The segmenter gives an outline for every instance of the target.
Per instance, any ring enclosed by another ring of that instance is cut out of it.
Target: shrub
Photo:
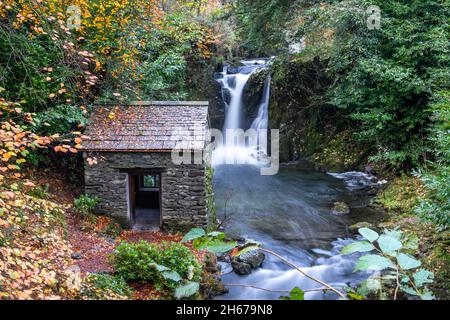
[[[425,198],[420,200],[414,211],[426,220],[431,221],[441,230],[447,229],[450,225],[450,134],[450,103],[448,102],[450,97],[450,91],[444,91],[438,93],[432,106],[434,122],[431,131],[430,139],[433,144],[432,154],[435,158],[433,162],[428,163],[429,167],[421,172],[416,173],[423,182],[427,191]]]
[[[400,292],[405,296],[413,296],[425,300],[435,299],[427,285],[434,282],[434,274],[426,269],[420,268],[423,263],[414,257],[418,250],[419,238],[413,234],[407,234],[397,229],[391,230],[385,230],[381,235],[374,231],[368,228],[361,228],[357,231],[366,240],[353,242],[342,249],[341,253],[344,254],[362,253],[355,265],[355,271],[380,271],[361,283],[356,293],[349,292],[350,298],[360,299],[377,293],[382,298],[387,298],[390,293],[386,292],[386,288],[394,288],[393,293],[393,299],[396,300]]]
[[[180,281],[185,280],[200,281],[201,277],[201,266],[196,257],[188,248],[181,244],[172,242],[163,242],[160,244],[151,244],[145,241],[137,243],[121,243],[116,249],[112,259],[113,264],[118,275],[128,281],[151,282],[160,290],[165,288],[173,290],[177,287]]]
[[[77,214],[84,218],[92,218],[95,212],[95,208],[99,202],[99,199],[96,197],[91,197],[87,195],[81,195],[81,196],[75,199],[74,202],[74,209]]]
[[[131,297],[132,293],[132,290],[127,284],[123,278],[117,277],[107,274],[90,274],[87,278],[86,283],[82,291],[82,295],[89,299],[104,300],[108,300],[112,298],[119,299],[125,299]]]

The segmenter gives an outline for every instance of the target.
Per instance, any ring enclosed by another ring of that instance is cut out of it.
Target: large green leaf
[[[361,228],[357,230],[363,237],[371,242],[373,242],[377,240],[379,236],[380,235],[376,232],[368,228]]]
[[[366,241],[356,241],[358,242],[354,242],[346,246],[341,250],[341,254],[351,254],[357,252],[366,252],[371,251],[375,248],[374,247],[370,242]]]
[[[218,239],[214,239],[210,241],[209,241],[204,248],[205,249],[213,253],[224,253],[229,251],[233,249],[238,246],[238,243],[234,241],[225,241]]]
[[[359,258],[357,262],[355,267],[355,271],[376,270],[383,270],[390,267],[394,267],[393,263],[388,259],[379,255],[371,254],[367,255],[365,255]]]
[[[431,272],[424,269],[420,269],[413,274],[414,284],[415,282],[416,287],[420,287],[427,283],[432,283],[434,279],[434,273]]]
[[[399,253],[397,256],[397,261],[400,267],[405,270],[413,269],[419,267],[421,264],[421,262],[413,257],[409,255],[403,253]]]
[[[201,237],[205,235],[205,233],[204,229],[200,228],[193,228],[185,235],[181,241],[182,243],[196,239]]]
[[[402,248],[402,244],[400,241],[393,237],[389,236],[383,234],[379,237],[377,242],[378,242],[380,249],[385,253],[389,253],[387,254],[393,253],[393,252]]]
[[[284,296],[280,297],[280,299],[285,300],[304,300],[304,291],[297,287],[296,287],[290,291],[289,296]]]
[[[176,299],[188,298],[194,295],[198,292],[199,288],[199,283],[195,282],[187,282],[187,283],[176,288],[175,293],[174,295]]]
[[[182,280],[182,277],[175,271],[169,270],[171,271],[165,271],[161,273],[165,279],[174,280],[172,281],[178,282]]]
[[[401,230],[397,229],[390,230],[386,229],[385,228],[384,233],[385,235],[396,239],[400,241],[402,238],[403,232]]]

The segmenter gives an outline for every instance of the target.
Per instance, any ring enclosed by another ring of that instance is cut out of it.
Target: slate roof
[[[143,101],[118,106],[111,105],[95,106],[84,134],[88,137],[83,141],[81,149],[85,151],[124,151],[159,152],[170,151],[176,147],[176,142],[181,138],[177,136],[192,136],[192,149],[199,150],[204,148],[206,131],[208,127],[208,102],[196,101],[181,102],[163,101]]]

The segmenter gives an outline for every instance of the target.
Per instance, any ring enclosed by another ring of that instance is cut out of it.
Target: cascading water
[[[254,120],[251,125],[251,128],[255,129],[258,133],[261,129],[268,129],[268,117],[270,97],[270,85],[271,79],[270,74],[265,81],[262,98],[261,104],[260,104],[257,117]]]
[[[213,158],[213,163],[243,163],[258,164],[258,158],[255,149],[245,144],[245,142],[230,140],[225,137],[228,130],[242,129],[243,118],[243,95],[245,87],[252,74],[265,67],[270,60],[262,59],[256,60],[244,60],[240,67],[235,68],[231,71],[228,66],[224,66],[223,70],[217,80],[221,84],[222,96],[225,106],[225,117],[223,130],[224,138],[224,145],[214,151]],[[268,119],[268,111],[270,91],[270,76],[265,83],[262,100],[259,108],[258,115],[254,120],[250,127],[258,132],[262,129],[267,129]]]
[[[342,179],[318,172],[304,170],[291,166],[282,167],[276,176],[260,176],[258,161],[250,162],[255,158],[255,153],[244,145],[237,145],[232,141],[226,141],[225,145],[213,152],[215,202],[219,218],[225,218],[225,211],[227,216],[226,230],[229,235],[238,238],[252,239],[276,252],[308,273],[337,287],[342,287],[349,283],[356,284],[370,275],[353,273],[354,265],[358,255],[345,256],[339,254],[341,247],[353,241],[349,236],[347,226],[362,221],[369,221],[374,215],[374,210],[366,207],[359,191],[356,195],[353,185]],[[229,293],[216,299],[276,299],[282,294],[246,287],[237,287],[236,284],[251,285],[273,290],[290,290],[297,286],[304,290],[313,289],[305,295],[305,299],[335,299],[336,295],[329,292],[313,291],[321,286],[298,273],[271,256],[267,256],[262,266],[247,276],[239,276],[233,272],[227,273],[231,268],[229,262],[220,262],[224,274],[222,278],[223,284],[232,283]],[[243,62],[241,67],[231,70],[225,67],[218,80],[221,84],[223,97],[226,105],[224,129],[239,129],[245,123],[243,95],[246,83],[253,73],[266,66],[267,60],[248,60]],[[251,128],[257,131],[268,128],[268,121],[270,89],[270,76],[265,82],[257,116],[251,123]],[[346,216],[337,216],[332,214],[333,202],[346,202],[351,207],[351,213]],[[238,158],[248,160],[247,164],[228,164],[233,162],[219,161],[224,157]]]

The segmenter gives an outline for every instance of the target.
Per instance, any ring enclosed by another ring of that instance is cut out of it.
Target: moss
[[[390,213],[398,215],[413,215],[413,209],[418,203],[419,199],[423,198],[425,194],[425,189],[420,179],[410,175],[403,174],[399,177],[396,177],[388,186],[388,187],[378,194],[375,200],[375,203],[380,205],[386,209]]]
[[[426,196],[426,192],[421,180],[411,175],[404,174],[393,179],[386,188],[376,196],[375,203],[386,209],[389,214],[387,221],[378,224],[378,229],[388,228],[389,229],[398,228],[404,232],[415,234],[419,240],[419,251],[417,253],[423,263],[423,267],[432,271],[435,275],[434,283],[429,286],[438,299],[449,299],[449,280],[450,260],[448,232],[442,231],[439,232],[433,224],[428,222],[422,221],[414,212],[414,208],[422,197]]]
[[[310,159],[315,165],[328,171],[336,171],[334,172],[353,170],[358,169],[365,160],[365,151],[363,147],[355,144],[349,131],[344,131],[335,135],[330,139],[320,151],[313,154]]]
[[[218,225],[217,220],[217,213],[215,205],[214,198],[213,184],[212,182],[213,178],[214,170],[212,167],[208,166],[206,169],[205,183],[206,197],[206,202],[207,208],[209,212],[209,223],[208,228],[209,230],[213,230],[217,229]]]

